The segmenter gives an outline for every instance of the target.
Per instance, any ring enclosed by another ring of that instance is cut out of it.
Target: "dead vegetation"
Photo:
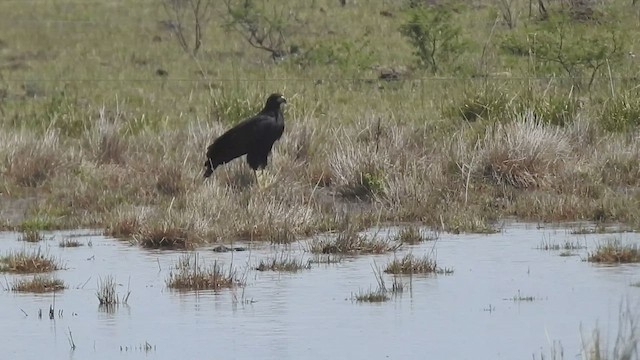
[[[412,245],[421,243],[421,242],[429,240],[433,240],[437,238],[437,235],[429,236],[425,234],[419,227],[415,226],[408,226],[401,229],[395,237],[394,240],[399,243]]]
[[[83,246],[83,243],[75,239],[71,238],[65,238],[59,241],[59,247],[66,248],[80,247]]]
[[[49,255],[44,253],[39,248],[31,251],[26,250],[14,251],[10,251],[6,254],[0,257],[0,271],[18,273],[38,273],[54,271],[62,268],[58,261]]]
[[[20,236],[20,240],[28,242],[38,242],[43,240],[44,236],[37,230],[24,230]]]
[[[602,244],[598,245],[597,249],[589,254],[588,259],[589,262],[604,263],[635,263],[640,262],[640,249],[637,244],[623,244],[619,239],[614,239]]]
[[[166,283],[168,287],[178,290],[216,290],[224,288],[229,288],[242,285],[242,281],[240,280],[232,266],[230,266],[228,271],[225,271],[222,265],[215,261],[211,264],[200,264],[198,255],[186,254],[180,257],[167,278]]]
[[[65,289],[66,287],[63,281],[54,277],[45,275],[37,275],[30,278],[21,278],[14,281],[10,286],[10,290],[20,292],[27,292],[40,293],[57,291]]]

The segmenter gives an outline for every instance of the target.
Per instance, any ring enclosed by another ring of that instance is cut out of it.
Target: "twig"
[[[68,331],[68,339],[70,346],[70,347],[72,351],[76,349],[76,346],[73,339],[72,333],[69,326]]]

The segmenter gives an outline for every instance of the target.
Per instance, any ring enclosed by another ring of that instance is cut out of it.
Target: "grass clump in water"
[[[637,244],[630,244],[624,245],[618,240],[614,240],[598,246],[595,252],[590,253],[588,259],[589,262],[605,263],[633,263],[640,262],[640,250]]]
[[[28,279],[19,279],[14,281],[11,285],[10,290],[18,292],[30,292],[39,293],[50,292],[65,289],[66,287],[63,281],[59,279],[49,276],[37,275],[33,277]]]
[[[179,228],[169,227],[161,227],[157,228],[143,228],[138,234],[134,235],[135,241],[143,247],[151,249],[186,249],[191,248],[193,244],[191,242],[187,231]]]
[[[394,274],[418,274],[441,273],[448,273],[453,272],[453,270],[447,269],[442,269],[438,268],[436,261],[428,256],[424,256],[419,258],[414,256],[413,254],[407,254],[401,259],[395,259],[389,263],[384,271],[385,273]]]
[[[416,244],[420,243],[424,241],[433,240],[437,237],[428,236],[423,233],[417,226],[408,226],[399,231],[395,238],[395,241],[406,244]]]
[[[101,306],[112,306],[122,304],[127,304],[131,291],[128,291],[126,295],[119,297],[116,291],[117,284],[113,276],[109,275],[103,279],[101,277],[98,281],[98,289],[96,295],[98,299]]]
[[[310,252],[317,254],[379,254],[395,250],[399,248],[400,244],[395,244],[387,240],[375,237],[369,238],[359,233],[352,228],[348,228],[341,232],[333,239],[314,239],[310,246]]]
[[[230,267],[228,272],[225,272],[222,266],[216,260],[212,265],[208,266],[198,263],[198,255],[194,256],[187,254],[180,257],[170,273],[166,283],[169,288],[180,290],[212,290],[223,288],[230,288],[243,283],[237,277],[236,272]]]
[[[256,269],[256,270],[261,271],[267,271],[290,272],[296,272],[305,269],[311,269],[311,261],[304,261],[301,259],[297,259],[291,258],[288,256],[281,255],[283,256],[277,256],[273,258],[260,260],[260,262]]]
[[[59,242],[59,246],[64,248],[69,247],[78,247],[83,246],[83,244],[77,240],[70,238],[65,238]]]
[[[43,240],[44,236],[37,230],[26,230],[22,232],[20,239],[20,240],[28,242],[38,242]]]
[[[43,254],[39,248],[37,250],[31,251],[24,250],[12,252],[0,257],[0,271],[18,273],[37,273],[48,272],[61,269],[61,267],[57,260],[50,256]]]

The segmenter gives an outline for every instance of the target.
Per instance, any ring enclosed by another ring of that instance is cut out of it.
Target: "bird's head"
[[[283,95],[278,93],[272,93],[267,99],[265,107],[267,109],[279,109],[281,105],[286,103],[287,102]]]

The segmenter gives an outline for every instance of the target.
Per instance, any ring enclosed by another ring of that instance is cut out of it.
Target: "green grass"
[[[167,23],[170,18],[161,4],[125,0],[110,4],[42,3],[36,8],[21,2],[0,3],[0,13],[12,14],[12,21],[0,23],[0,184],[4,198],[29,201],[27,212],[2,224],[6,228],[37,231],[84,227],[104,228],[109,236],[136,240],[149,248],[188,248],[206,242],[249,240],[288,243],[330,230],[345,211],[367,218],[367,223],[420,223],[436,231],[494,233],[501,219],[515,217],[522,220],[619,222],[633,229],[640,229],[640,139],[632,135],[637,127],[638,91],[632,75],[640,72],[640,63],[629,53],[640,47],[640,25],[628,1],[593,5],[599,21],[566,20],[567,53],[557,55],[526,40],[532,30],[553,45],[558,40],[557,19],[564,14],[557,6],[549,6],[550,19],[529,18],[527,4],[512,4],[519,15],[515,28],[495,19],[500,10],[495,2],[456,3],[449,25],[459,25],[461,46],[442,55],[437,75],[418,65],[415,49],[399,30],[409,17],[407,3],[378,0],[351,3],[344,7],[334,0],[253,2],[284,29],[287,56],[273,60],[270,53],[251,46],[243,34],[225,27],[225,2],[214,3],[212,19],[203,28],[202,46],[195,56],[184,53]],[[225,130],[261,108],[266,95],[277,90],[287,95],[286,132],[275,148],[264,175],[271,186],[256,191],[248,167],[241,160],[221,167],[206,183],[201,178],[206,146]],[[609,35],[618,36],[619,52],[611,53]],[[185,24],[188,44],[193,44],[192,26]]]

